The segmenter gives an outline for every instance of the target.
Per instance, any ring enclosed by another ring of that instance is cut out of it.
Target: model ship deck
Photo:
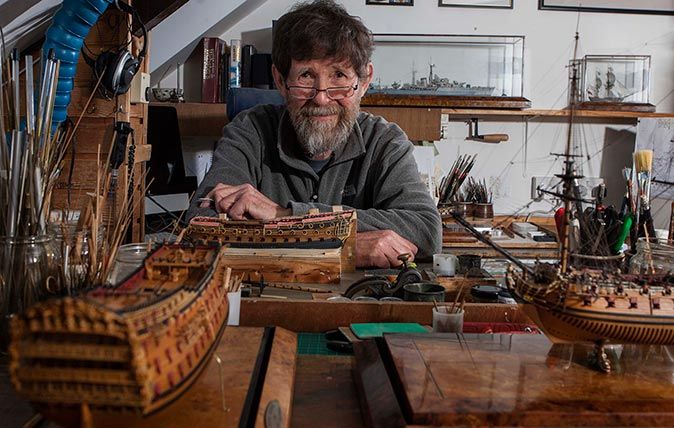
[[[181,239],[195,242],[216,242],[233,246],[253,247],[314,248],[340,248],[355,229],[356,211],[339,211],[278,218],[269,220],[233,220],[214,217],[196,217],[191,220],[189,225],[185,230]]]
[[[663,275],[649,275],[642,278],[637,275],[618,275],[596,272],[586,269],[559,276],[551,282],[538,283],[512,271],[508,274],[509,286],[514,292],[525,300],[534,304],[537,310],[538,323],[551,337],[565,341],[580,342],[594,342],[605,340],[615,343],[637,343],[670,345],[674,344],[674,296],[672,292],[674,277]]]
[[[77,298],[67,298],[41,303],[13,321],[10,373],[15,389],[25,398],[39,406],[88,406],[109,411],[131,410],[143,414],[148,414],[166,405],[182,394],[196,378],[210,356],[224,328],[228,309],[226,297],[230,271],[219,263],[221,252],[219,247],[186,247],[166,244],[149,256],[142,267],[117,286],[98,287]]]

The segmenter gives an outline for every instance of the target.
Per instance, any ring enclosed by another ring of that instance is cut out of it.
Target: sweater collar
[[[282,113],[277,133],[277,147],[280,159],[287,165],[296,169],[316,175],[316,174],[306,161],[302,160],[302,155],[297,142],[297,137],[286,107]],[[346,142],[337,149],[327,167],[352,160],[361,156],[365,153],[365,146],[358,120],[363,113],[361,111]]]

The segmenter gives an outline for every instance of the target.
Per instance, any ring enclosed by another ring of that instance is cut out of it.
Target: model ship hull
[[[260,248],[337,248],[342,247],[347,239],[355,233],[355,225],[356,215],[355,211],[338,211],[280,218],[269,220],[232,220],[215,217],[194,217],[182,235],[181,240],[206,243],[215,242],[228,245],[233,247]]]
[[[229,279],[219,262],[221,251],[216,247],[185,248],[173,245],[161,247],[146,259],[145,266],[116,287],[99,287],[78,298],[67,298],[38,304],[13,321],[12,330],[13,338],[10,348],[10,375],[16,391],[39,408],[54,411],[85,406],[92,410],[111,412],[132,412],[144,416],[162,408],[180,396],[196,379],[210,358],[225,327],[228,310],[226,291]]]
[[[521,298],[535,307],[534,320],[552,340],[568,342],[600,342],[665,345],[674,345],[674,297],[669,286],[639,286],[629,278],[608,278],[597,281],[586,275],[581,278],[574,278],[572,282],[566,277],[559,277],[550,283],[538,284],[511,270],[508,275],[508,287]]]

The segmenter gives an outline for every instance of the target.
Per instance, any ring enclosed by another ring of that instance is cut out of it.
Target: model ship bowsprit
[[[572,220],[582,217],[582,203],[574,184],[581,176],[576,172],[572,150],[572,129],[576,100],[577,70],[576,61],[572,62],[570,120],[566,149],[564,156],[565,169],[563,174],[558,175],[563,184],[563,194],[554,194],[564,201],[563,220],[560,233],[561,249],[560,263],[553,264],[536,262],[532,269],[483,236],[458,214],[452,214],[456,219],[482,241],[493,247],[521,269],[520,273],[510,266],[506,277],[508,286],[515,294],[535,307],[534,320],[551,339],[558,341],[595,343],[596,364],[602,371],[611,371],[610,363],[603,349],[605,342],[643,344],[674,345],[674,297],[671,292],[674,285],[674,273],[656,274],[652,268],[647,274],[621,274],[618,270],[606,267],[602,268],[572,267],[570,260],[575,255],[570,251]]]
[[[54,300],[38,304],[13,320],[10,353],[10,376],[17,392],[40,409],[81,409],[83,415],[90,410],[113,412],[130,411],[145,415],[160,409],[177,398],[188,389],[208,362],[225,327],[228,311],[227,294],[231,270],[218,263],[222,253],[219,247],[163,245],[148,257],[143,266],[117,286],[102,286],[87,292],[82,297]]]
[[[181,240],[206,243],[215,242],[233,247],[258,248],[339,248],[347,244],[347,238],[354,236],[356,229],[356,212],[352,210],[317,213],[312,213],[302,216],[294,216],[284,217],[267,220],[234,220],[216,217],[197,217],[193,218],[181,236]]]

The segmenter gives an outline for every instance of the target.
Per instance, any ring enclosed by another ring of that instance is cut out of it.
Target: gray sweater
[[[197,215],[217,215],[212,208],[199,208],[198,198],[203,197],[218,183],[237,185],[248,183],[281,206],[291,208],[293,215],[306,214],[311,207],[329,212],[334,204],[357,209],[359,232],[390,229],[419,247],[417,258],[427,258],[441,250],[441,220],[426,187],[422,184],[413,155],[413,146],[403,131],[397,125],[362,111],[346,143],[335,152],[319,175],[315,172],[298,151],[295,134],[284,106],[262,105],[241,113],[223,129],[223,135],[214,152],[213,164],[197,191],[187,215],[188,220]]]

